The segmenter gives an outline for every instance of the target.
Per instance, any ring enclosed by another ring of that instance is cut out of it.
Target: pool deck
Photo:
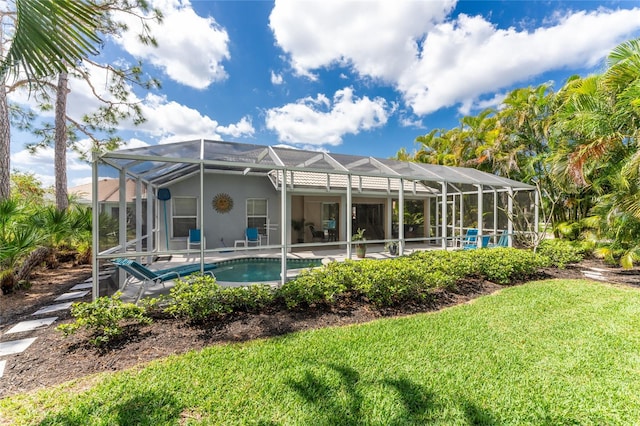
[[[227,252],[218,252],[205,255],[204,263],[215,263],[234,259],[251,258],[280,258],[280,250],[256,248],[250,248],[246,250],[231,250]],[[329,262],[346,260],[346,251],[342,249],[315,248],[311,250],[298,250],[287,253],[289,259],[322,259],[323,265]],[[198,263],[200,259],[200,253],[195,251],[188,255],[160,256],[160,260],[148,265],[148,269],[157,270],[176,267],[186,264]],[[129,278],[122,290],[122,301],[135,301],[142,285],[140,281]],[[384,259],[395,258],[381,244],[372,245],[370,243],[367,247],[366,259]],[[147,285],[141,297],[155,297],[163,293],[168,293],[170,288],[174,285],[174,281],[167,281],[163,284]],[[413,244],[403,250],[405,255],[417,251],[432,250],[441,248],[420,244]],[[252,283],[229,282],[219,281],[220,286],[245,286]],[[303,269],[292,269],[287,271],[287,279],[295,277]],[[276,286],[280,284],[279,280],[264,283]],[[355,255],[355,249],[351,260],[359,260]]]

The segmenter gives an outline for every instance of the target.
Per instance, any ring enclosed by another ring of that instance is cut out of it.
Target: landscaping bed
[[[0,389],[0,397],[53,385],[97,372],[120,370],[170,355],[200,349],[213,344],[242,341],[277,336],[297,331],[368,322],[376,318],[432,311],[468,301],[481,295],[491,293],[504,287],[481,278],[466,278],[458,281],[456,285],[432,290],[428,298],[385,307],[376,306],[363,297],[338,297],[333,304],[313,304],[302,309],[287,309],[284,304],[270,306],[257,312],[235,312],[215,319],[194,322],[188,319],[156,314],[151,325],[126,328],[124,335],[103,348],[97,348],[87,343],[88,331],[65,337],[52,327],[31,333],[29,337],[39,337],[26,352],[9,357]],[[21,320],[30,319],[29,315],[39,307],[51,302],[56,296],[89,276],[89,268],[64,265],[61,270],[38,272],[32,281],[32,287],[9,296],[1,296],[2,318],[1,331]],[[589,260],[563,268],[544,268],[535,278],[581,278],[583,269],[591,267],[606,268],[612,272],[610,281],[638,285],[638,271],[623,272],[618,268],[609,268],[596,260]],[[72,321],[70,314],[66,312],[59,315],[58,324]],[[3,334],[0,340],[8,340]]]

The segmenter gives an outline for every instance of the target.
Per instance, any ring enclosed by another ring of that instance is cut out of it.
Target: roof
[[[482,185],[519,190],[531,190],[536,187],[527,184],[470,168],[454,167],[418,163],[364,156],[303,150],[283,147],[208,140],[203,139],[107,152],[101,155],[100,159],[120,170],[126,169],[128,173],[160,187],[184,176],[198,172],[202,163],[205,169],[233,173],[261,173],[282,178],[282,173],[273,175],[274,171],[287,171],[300,176],[299,184],[304,185],[303,179],[304,173],[309,173],[316,178],[311,184],[317,184],[318,175],[331,175],[330,179],[339,182],[339,176],[351,175],[373,178],[386,178],[384,183],[375,184],[387,186],[386,181],[395,181],[394,188],[399,188],[398,179],[420,182],[431,188],[437,188],[440,183],[475,185]]]
[[[98,185],[99,202],[119,202],[119,179],[106,178],[99,180]],[[92,203],[92,183],[88,183],[73,187],[68,189],[69,194],[72,194],[78,197],[80,202]],[[135,202],[136,186],[135,180],[129,178],[126,182],[126,202]],[[143,185],[142,190],[142,198],[146,198],[146,189]]]

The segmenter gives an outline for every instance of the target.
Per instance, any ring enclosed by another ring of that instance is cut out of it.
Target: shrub
[[[340,262],[342,263],[334,262],[322,268],[304,271],[297,277],[293,280],[287,282],[277,291],[277,295],[281,298],[289,309],[325,303],[330,303],[334,301],[337,295],[341,295],[352,288],[353,277],[356,273],[355,262],[351,261]]]
[[[106,344],[123,333],[125,324],[132,322],[139,324],[149,324],[153,321],[146,314],[145,308],[131,303],[126,303],[119,299],[122,293],[118,292],[111,297],[101,297],[91,302],[74,303],[71,308],[71,314],[75,319],[74,323],[60,325],[56,328],[66,336],[76,333],[81,328],[92,330],[92,338],[88,341],[96,346],[101,346]]]
[[[488,250],[474,250],[470,254],[478,274],[488,280],[501,284],[507,284],[512,281],[517,280],[524,280],[534,275],[541,267],[546,265],[547,259],[528,250],[517,249],[513,248],[495,248]]]
[[[561,239],[544,239],[539,245],[537,249],[538,254],[547,258],[549,262],[549,266],[555,266],[563,269],[567,264],[571,263],[580,262],[584,257],[586,251],[585,246],[581,245],[577,242],[573,242]]]
[[[272,303],[275,295],[270,286],[258,284],[245,287],[221,287],[212,276],[200,275],[181,280],[176,280],[175,286],[171,288],[164,311],[175,316],[187,318],[198,321],[222,316],[235,311],[257,311]]]

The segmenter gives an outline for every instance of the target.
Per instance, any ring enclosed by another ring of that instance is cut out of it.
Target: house
[[[497,235],[503,228],[513,235],[514,206],[520,203],[537,216],[537,194],[533,186],[473,169],[423,164],[363,156],[300,150],[290,148],[207,140],[203,139],[109,152],[100,155],[93,164],[95,176],[118,176],[117,182],[126,182],[126,194],[133,185],[141,195],[145,189],[151,207],[143,213],[139,204],[135,215],[146,215],[147,234],[153,237],[145,250],[126,254],[142,256],[161,253],[176,254],[186,253],[189,229],[200,229],[206,243],[198,248],[200,263],[209,254],[219,253],[245,241],[246,228],[258,228],[261,238],[260,249],[272,249],[284,256],[288,251],[323,246],[341,248],[351,258],[352,246],[351,236],[358,228],[365,229],[368,243],[380,244],[398,240],[400,252],[409,244],[427,244],[442,248],[453,247],[469,227],[478,228],[480,234]],[[95,253],[96,261],[113,257],[118,250],[111,248]],[[291,226],[292,221],[306,224],[301,242]],[[126,233],[121,232],[118,245],[122,251],[131,244]],[[110,192],[97,181],[92,184],[100,194]],[[122,207],[130,197],[113,195]],[[134,239],[139,240],[144,231],[137,229]],[[99,224],[94,222],[94,231],[98,232]],[[537,217],[528,222],[537,225]],[[287,276],[283,262],[283,277]]]

